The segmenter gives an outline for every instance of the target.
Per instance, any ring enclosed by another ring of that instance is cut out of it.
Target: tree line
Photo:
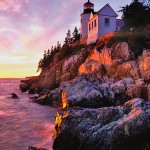
[[[123,7],[121,7],[123,8],[119,11],[123,13],[122,17],[124,21],[124,31],[133,31],[139,28],[140,27],[147,25],[150,25],[150,0],[133,0],[130,4]],[[53,61],[53,57],[56,53],[61,51],[63,48],[67,47],[69,48],[71,44],[72,44],[79,40],[80,39],[79,28],[78,30],[76,26],[73,31],[72,34],[70,30],[67,31],[66,36],[64,42],[62,46],[61,45],[58,41],[56,46],[52,46],[51,49],[45,50],[43,56],[43,58],[41,58],[38,64],[38,67],[37,72],[44,69],[45,68]],[[68,53],[68,50],[67,51]]]
[[[43,57],[39,60],[37,71],[37,72],[41,71],[47,67],[52,61],[53,63],[53,58],[56,53],[60,52],[63,47],[68,47],[72,44],[79,40],[80,38],[79,28],[78,30],[77,27],[75,27],[73,32],[71,34],[71,30],[70,29],[67,31],[65,39],[63,45],[61,45],[59,41],[57,42],[56,46],[52,46],[51,49],[45,50],[44,51]]]
[[[130,31],[142,26],[149,24],[150,24],[150,0],[133,0],[130,4],[123,7],[121,7],[123,8],[119,11],[123,13],[123,16],[122,17],[124,21],[124,30],[126,31]]]

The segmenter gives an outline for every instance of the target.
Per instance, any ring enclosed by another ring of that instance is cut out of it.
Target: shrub
[[[115,47],[117,43],[122,42],[127,42],[131,50],[135,55],[137,57],[142,54],[143,50],[146,49],[150,49],[150,25],[146,25],[146,26],[138,28],[132,31],[124,31],[113,33],[115,34],[111,33],[107,34],[101,37],[99,41],[97,43],[97,49],[99,50],[103,48],[104,46],[109,48],[110,47]]]
[[[61,57],[63,58],[68,56],[76,52],[81,50],[81,49],[85,47],[85,45],[77,45],[75,46],[65,46],[61,49],[60,53],[61,51]]]
[[[120,32],[117,33],[111,38],[110,43],[116,43],[121,42],[123,41],[128,43],[129,44],[129,48],[133,51],[136,57],[137,57],[142,54],[144,48],[145,49],[150,49],[150,25],[146,25],[148,26],[138,28],[138,29],[132,31]]]

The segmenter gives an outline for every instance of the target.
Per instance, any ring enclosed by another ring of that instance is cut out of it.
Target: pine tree
[[[80,38],[79,30],[77,28],[76,26],[72,34],[73,38],[73,42],[75,42],[79,40]]]
[[[71,35],[71,31],[69,29],[67,33],[66,32],[66,37],[64,43],[65,46],[70,46],[72,40]]]
[[[43,59],[40,59],[38,65],[37,72],[39,72],[43,67]]]
[[[46,50],[44,50],[43,59],[47,60],[46,59],[47,57],[47,53]]]
[[[64,43],[64,46],[67,46],[68,44],[68,40],[66,36]]]
[[[54,51],[54,47],[52,45],[51,50],[51,57],[53,55]]]
[[[60,51],[61,47],[61,45],[58,40],[57,45],[57,51]]]
[[[57,49],[56,45],[55,47],[54,45],[54,55],[56,53]]]
[[[47,51],[47,57],[51,56],[49,55],[51,54],[49,48]]]
[[[129,30],[139,27],[143,25],[149,24],[150,22],[150,7],[148,7],[148,6],[143,3],[145,2],[141,2],[138,0],[133,0],[133,1],[130,5],[126,5],[126,6],[121,8],[123,9],[119,11],[123,12],[123,16],[122,16],[125,23],[124,29],[125,28],[127,30]]]

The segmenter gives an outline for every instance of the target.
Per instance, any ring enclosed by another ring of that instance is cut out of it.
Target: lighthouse
[[[94,4],[88,0],[85,4],[84,2],[84,7],[83,12],[80,16],[80,30],[81,28],[80,37],[80,43],[85,44],[91,44],[96,42],[101,36],[110,32],[112,32],[116,31],[117,27],[117,22],[116,17],[118,16],[116,12],[113,9],[108,3],[104,6],[97,12],[94,11]]]
[[[94,4],[90,2],[90,0],[87,0],[89,1],[85,3],[84,5],[83,12],[80,16],[80,22],[81,20],[80,24],[80,28],[81,32],[80,30],[80,35],[82,40],[87,40],[88,32],[88,28],[87,23],[90,18],[90,14],[93,13],[94,13]]]

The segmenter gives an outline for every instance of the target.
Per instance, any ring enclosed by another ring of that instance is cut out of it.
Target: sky
[[[80,20],[79,19],[83,9],[83,4],[88,0],[0,0],[0,78],[6,78],[23,77],[36,75],[37,65],[40,58],[42,57],[44,50],[50,49],[52,45],[54,45],[59,41],[63,43],[67,30],[69,29],[73,30],[76,25],[79,29],[79,24]],[[108,2],[115,11],[119,11],[121,6],[125,6],[126,4],[130,4],[132,0],[119,1],[115,0],[91,0],[95,5],[95,11],[97,11],[101,8]],[[121,18],[122,13],[118,13],[118,17]]]

